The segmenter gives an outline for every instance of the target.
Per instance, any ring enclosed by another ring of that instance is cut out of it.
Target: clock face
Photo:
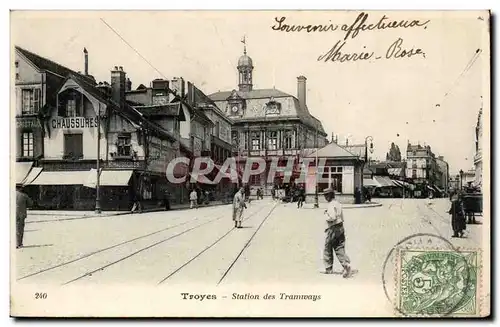
[[[238,111],[238,106],[235,105],[231,107],[233,108],[231,109],[233,113],[237,113]]]

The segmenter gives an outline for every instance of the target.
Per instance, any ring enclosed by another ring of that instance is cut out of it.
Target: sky
[[[310,112],[320,120],[329,136],[333,133],[339,135],[339,144],[349,137],[349,144],[363,143],[367,136],[373,137],[374,151],[371,158],[384,160],[392,141],[399,145],[405,158],[406,143],[430,145],[435,155],[442,155],[449,164],[451,174],[473,168],[477,115],[483,99],[485,111],[489,111],[489,52],[487,16],[482,12],[368,12],[367,24],[375,24],[386,14],[386,22],[405,20],[430,21],[421,27],[362,31],[353,38],[351,33],[341,51],[348,53],[374,51],[373,59],[348,62],[326,62],[317,60],[347,35],[341,29],[342,24],[352,25],[360,13],[355,11],[252,11],[246,12],[212,11],[66,12],[13,12],[11,16],[11,42],[77,71],[83,70],[83,47],[89,51],[89,71],[99,81],[110,81],[110,70],[115,66],[123,66],[135,89],[141,83],[147,85],[155,78],[171,78],[180,76],[192,82],[207,94],[237,88],[238,78],[236,64],[243,51],[242,37],[246,37],[248,54],[255,65],[253,76],[254,88],[275,88],[296,96],[298,75],[307,76],[307,104]],[[284,17],[287,24],[337,24],[339,29],[332,32],[289,32],[275,31],[276,17]],[[400,38],[404,49],[420,48],[425,55],[386,59],[385,55],[392,44]],[[470,68],[465,70],[478,48],[482,50]]]

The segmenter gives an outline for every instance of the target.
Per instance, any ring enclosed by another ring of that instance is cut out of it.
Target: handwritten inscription
[[[399,38],[390,45],[383,56],[375,54],[375,51],[366,50],[366,46],[363,46],[363,51],[353,52],[348,52],[344,50],[344,46],[346,46],[346,41],[339,40],[330,50],[318,57],[317,61],[332,62],[338,62],[342,63],[347,62],[376,60],[383,59],[400,59],[420,56],[425,58],[425,53],[422,49],[413,47],[405,47],[402,38]]]
[[[426,28],[430,20],[422,21],[414,19],[412,20],[391,20],[384,14],[377,23],[367,23],[370,14],[365,13],[360,13],[352,24],[335,24],[330,21],[326,24],[293,25],[285,23],[287,17],[275,17],[276,24],[271,27],[273,31],[289,32],[305,32],[309,33],[316,32],[332,32],[340,30],[345,33],[344,36],[344,40],[346,40],[350,37],[352,39],[356,38],[360,32],[391,29],[397,29],[401,28],[405,29],[412,28]]]

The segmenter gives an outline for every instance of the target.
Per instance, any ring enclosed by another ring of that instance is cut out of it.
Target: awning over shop
[[[16,162],[15,165],[15,172],[16,184],[22,184],[25,180],[33,164],[33,162]]]
[[[388,168],[387,170],[390,175],[397,176],[402,176],[404,172],[402,168]]]
[[[404,187],[403,183],[397,180],[392,180],[392,181],[395,185],[400,187]]]
[[[34,181],[33,181],[28,185],[84,185],[87,181],[89,177],[89,171],[52,171],[48,172],[43,170]]]
[[[101,172],[100,177],[100,186],[127,186],[133,173],[133,170],[105,170]]]
[[[37,167],[33,167],[26,178],[24,179],[23,183],[24,185],[28,185],[32,182],[39,176],[43,169],[44,168]]]
[[[395,185],[389,177],[385,176],[374,176],[374,179],[381,185],[378,187],[390,187],[395,186]]]
[[[375,180],[371,178],[366,178],[364,179],[363,180],[363,186],[368,187],[381,187],[381,184],[379,183]]]

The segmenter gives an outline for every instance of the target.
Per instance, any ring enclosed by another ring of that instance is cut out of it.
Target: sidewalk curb
[[[170,210],[166,210],[163,208],[151,208],[143,210],[141,213],[128,211],[123,212],[114,212],[110,211],[104,212],[100,214],[95,213],[91,214],[78,214],[78,210],[71,213],[63,213],[57,214],[57,210],[55,213],[47,213],[42,210],[28,211],[28,215],[52,216],[69,217],[65,220],[99,217],[111,217],[116,216],[137,214],[163,211],[168,212],[168,211],[189,210],[191,207],[187,206],[185,207],[171,208]],[[208,207],[229,205],[232,203],[215,203],[213,204],[203,205],[199,205],[198,208],[204,208]],[[73,216],[75,218],[69,218]]]
[[[372,203],[370,204],[363,204],[359,205],[349,204],[342,204],[342,208],[345,209],[358,209],[369,208],[380,207],[384,205],[381,203]],[[326,203],[321,203],[320,204],[318,208],[314,208],[314,204],[309,204],[309,206],[303,208],[310,209],[326,209]],[[296,203],[295,206],[296,208]]]
[[[383,205],[380,203],[372,203],[368,204],[364,204],[358,205],[351,204],[353,205],[343,205],[343,209],[358,209],[367,208],[380,207]]]

